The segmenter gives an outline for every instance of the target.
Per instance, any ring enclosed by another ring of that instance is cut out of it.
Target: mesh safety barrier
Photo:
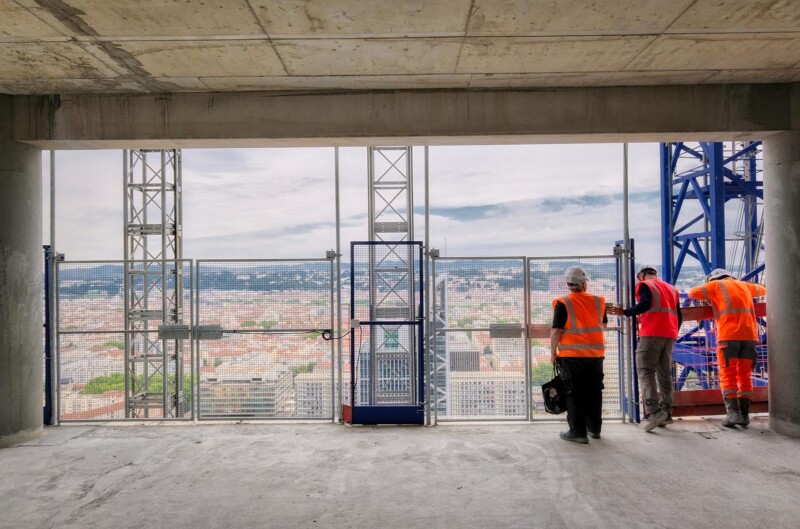
[[[529,258],[530,306],[530,321],[533,329],[540,328],[539,336],[530,339],[532,415],[533,420],[552,420],[554,416],[547,414],[544,409],[541,391],[541,385],[552,378],[553,370],[550,361],[549,329],[553,319],[553,300],[569,293],[562,273],[571,266],[580,266],[585,270],[590,278],[587,292],[604,297],[607,303],[616,302],[618,298],[619,281],[618,276],[618,259],[614,256],[599,256],[597,257],[553,257]],[[618,331],[610,329],[617,324],[615,317],[609,320],[609,330],[605,334],[605,348],[603,406],[603,417],[610,419],[618,419],[622,417],[622,410],[620,396],[620,363]]]
[[[421,244],[416,242],[376,243],[353,243],[351,250],[352,304],[351,317],[362,322],[351,334],[351,357],[355,363],[350,370],[350,377],[354,377],[353,394],[356,406],[415,406],[421,399],[419,376],[421,346],[421,303],[422,297]],[[350,381],[348,377],[344,387],[348,389]],[[350,404],[348,394],[343,403]]]
[[[324,339],[334,327],[334,315],[332,261],[324,259],[301,260],[243,260],[237,261],[197,260],[197,323],[200,328],[211,325],[221,326],[222,338],[199,340],[197,349],[198,397],[198,418],[203,419],[331,419],[333,412],[334,386],[333,341]]]
[[[525,340],[523,336],[525,321],[525,262],[523,257],[495,258],[439,258],[435,259],[434,292],[433,358],[435,363],[433,412],[438,421],[490,420],[526,420],[528,416]]]
[[[153,394],[169,394],[176,402],[167,403],[178,412],[169,419],[190,419],[193,401],[191,340],[159,340],[158,328],[162,321],[149,320],[140,323],[137,331],[125,328],[125,263],[121,261],[58,262],[57,268],[58,340],[57,368],[58,410],[60,422],[132,419],[126,400],[126,392],[147,380],[148,391]],[[164,285],[164,296],[179,296],[185,322],[189,325],[192,308],[192,272],[190,261],[173,262],[147,265],[160,271],[162,266],[169,270],[172,278]],[[153,362],[129,363],[130,355],[150,347],[169,360],[157,371],[150,370]],[[161,410],[153,409],[135,419],[164,419]],[[175,391],[163,392],[165,382]],[[183,278],[179,286],[174,278],[178,275]],[[149,308],[156,312],[159,307],[154,305]],[[176,267],[182,274],[175,274]]]

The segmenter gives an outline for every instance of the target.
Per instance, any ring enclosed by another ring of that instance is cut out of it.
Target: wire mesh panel
[[[351,338],[351,369],[353,401],[354,406],[417,406],[422,398],[419,381],[421,348],[422,258],[421,244],[417,242],[366,242],[351,244],[351,317],[360,322]]]
[[[433,281],[435,290],[433,340],[435,364],[434,385],[434,411],[438,421],[457,420],[527,420],[527,390],[525,341],[523,334],[525,323],[525,262],[523,257],[505,258],[436,258]]]
[[[573,266],[580,266],[585,270],[590,278],[588,285],[588,293],[605,297],[606,303],[616,302],[618,298],[619,283],[618,274],[618,258],[614,256],[591,256],[589,257],[546,257],[528,258],[530,294],[529,294],[531,333],[530,345],[531,351],[531,382],[532,420],[552,420],[555,416],[545,413],[541,390],[541,385],[553,377],[553,369],[550,359],[550,348],[549,331],[553,318],[553,300],[569,293],[563,274],[566,269]],[[603,406],[603,417],[609,419],[618,419],[622,417],[622,411],[620,397],[620,361],[618,331],[612,328],[617,322],[609,321],[609,329],[605,334],[605,348]]]
[[[330,339],[334,317],[332,260],[313,260],[197,261],[197,319],[200,330],[209,325],[220,326],[223,338],[199,341],[197,354],[199,382],[198,411],[200,419],[239,418],[270,419],[331,419],[333,411],[333,343]]]
[[[147,387],[147,392],[160,398],[158,406],[148,411],[147,416],[135,419],[163,419],[164,395],[170,395],[167,407],[176,411],[170,419],[187,419],[192,417],[192,368],[191,339],[161,339],[158,330],[161,321],[143,320],[147,325],[135,331],[125,330],[125,269],[123,261],[88,262],[59,262],[57,266],[59,418],[63,422],[133,418],[126,407],[126,389]],[[172,279],[166,283],[167,294],[180,297],[187,312],[185,320],[189,326],[191,311],[191,264],[187,262],[172,262],[168,266],[181,268],[181,274],[172,274]],[[172,361],[158,363],[164,370],[148,370],[145,356],[137,369],[126,369],[126,342],[132,351],[157,351],[161,360],[165,357]],[[134,268],[139,264],[131,261],[130,266]],[[175,277],[183,277],[177,285]]]
[[[420,286],[421,258],[419,243],[354,243],[352,257],[353,290],[352,297],[352,317],[361,321],[414,321],[421,316],[419,306],[422,299]]]
[[[355,402],[355,406],[373,406],[416,405],[418,401],[417,377],[419,342],[419,324],[396,324],[386,325],[377,325],[363,325],[354,330],[354,366],[351,372],[353,377]],[[350,405],[349,394],[344,399],[345,404]],[[349,378],[344,381],[349,383]]]

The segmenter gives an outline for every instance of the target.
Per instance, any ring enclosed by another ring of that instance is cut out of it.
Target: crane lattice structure
[[[368,147],[368,191],[369,241],[374,242],[408,242],[413,240],[413,169],[412,147]],[[358,391],[364,404],[406,404],[414,402],[417,396],[414,376],[416,372],[417,344],[412,335],[413,327],[381,324],[370,328],[370,341],[371,361],[362,361]],[[371,279],[370,304],[375,320],[413,321],[418,298],[414,286],[419,279],[414,266],[414,254],[412,245],[389,245],[374,246],[369,259],[369,274]]]
[[[713,268],[726,268],[738,278],[763,283],[765,270],[764,249],[763,166],[761,142],[736,142],[664,143],[660,145],[662,220],[662,274],[664,280],[682,287],[698,285]],[[673,358],[682,368],[675,387],[682,388],[689,373],[696,372],[702,389],[710,389],[716,386],[714,351],[716,344],[713,322],[705,319],[680,335],[676,343]],[[760,319],[762,336],[754,385],[766,385],[766,357],[765,322]],[[701,268],[703,272],[687,270],[687,258]]]
[[[125,150],[124,155],[124,227],[125,241],[124,260],[125,306],[124,310],[125,338],[125,412],[127,418],[181,418],[186,412],[183,391],[183,340],[159,339],[159,326],[184,323],[183,302],[182,237],[181,152],[177,150]]]
[[[706,275],[715,268],[730,268],[733,273],[748,279],[764,272],[763,217],[763,165],[761,157],[761,142],[736,142],[725,144],[720,142],[680,143],[661,143],[662,255],[663,279],[674,284],[680,277],[686,258],[690,257],[698,263]],[[733,208],[738,206],[738,217],[734,223],[731,213],[737,213]]]

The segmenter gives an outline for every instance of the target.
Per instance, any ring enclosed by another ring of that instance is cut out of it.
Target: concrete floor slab
[[[252,11],[245,0],[184,0],[180,10],[177,2],[166,2],[162,0],[138,0],[134,2],[98,2],[94,0],[65,0],[60,10],[50,9],[59,19],[69,25],[76,24],[84,29],[86,34],[147,37],[154,36],[172,36],[263,35],[263,31],[252,15]]]
[[[653,84],[654,76],[641,83],[641,70],[661,74],[667,84],[695,85],[698,71],[709,73],[701,83],[784,83],[800,65],[800,3],[796,0],[591,0],[419,0],[404,2],[393,0],[149,0],[101,2],[94,0],[0,0],[0,94],[113,94],[118,93],[241,92],[258,90],[331,91],[497,88],[522,89]],[[452,75],[476,75],[476,83],[453,82]],[[502,73],[508,81],[504,86],[487,77]],[[539,82],[531,82],[541,74],[554,74]]]
[[[462,36],[470,13],[470,0],[429,0],[410,2],[399,2],[395,0],[372,0],[365,2],[358,0],[319,1],[297,0],[284,0],[277,2],[270,0],[249,0],[254,12],[273,39],[292,37],[316,38],[331,37],[395,37],[433,35],[442,36]]]
[[[468,36],[491,35],[594,35],[654,34],[665,30],[694,0],[673,0],[666,2],[659,0],[616,0],[612,2],[600,0],[572,0],[566,4],[549,0],[475,0],[467,31]]]
[[[800,3],[795,0],[772,0],[755,2],[751,0],[726,0],[723,4],[717,0],[697,0],[669,27],[669,32],[760,31],[796,31],[800,25]]]
[[[749,430],[722,429],[716,420],[684,420],[649,435],[633,425],[606,424],[602,438],[585,446],[558,440],[561,424],[455,425],[435,427],[348,427],[326,424],[248,424],[63,426],[48,429],[42,441],[0,450],[0,528],[191,527],[379,527],[383,528],[562,527],[748,527],[795,528],[800,515],[796,494],[800,487],[800,442],[768,431],[765,419],[757,419]]]

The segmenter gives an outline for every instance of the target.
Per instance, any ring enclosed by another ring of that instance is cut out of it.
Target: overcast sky
[[[623,237],[623,148],[621,144],[481,146],[430,147],[431,246],[440,249],[442,256],[519,256],[610,255],[614,241]],[[334,148],[295,148],[291,149],[188,149],[183,151],[184,249],[185,258],[285,258],[324,257],[325,251],[335,247]],[[56,156],[57,248],[70,260],[123,258],[122,153],[118,150],[101,151],[59,151]],[[657,144],[631,144],[629,160],[630,204],[630,231],[636,242],[638,260],[660,264],[660,238],[659,165]],[[344,148],[340,149],[342,252],[347,253],[350,241],[367,239],[367,148]],[[424,150],[418,146],[414,151],[415,231],[417,240],[424,240]],[[44,242],[48,242],[49,156],[45,153],[43,198],[45,203]]]

